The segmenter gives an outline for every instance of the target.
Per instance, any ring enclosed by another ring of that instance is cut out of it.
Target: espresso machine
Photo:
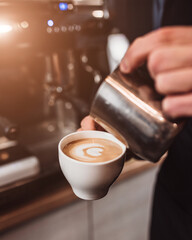
[[[47,181],[54,181],[61,176],[57,156],[57,146],[60,139],[67,134],[76,130],[79,126],[80,121],[89,111],[91,101],[98,87],[109,71],[106,53],[107,36],[111,31],[112,27],[110,13],[104,1],[100,0],[90,1],[91,0],[57,1],[13,1],[0,1],[0,203],[1,207],[13,201],[21,201],[21,195],[25,194],[25,199],[45,188]]]

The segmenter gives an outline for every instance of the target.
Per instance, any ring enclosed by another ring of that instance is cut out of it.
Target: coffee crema
[[[91,163],[100,162],[104,162],[109,161],[116,158],[120,155],[122,154],[122,148],[116,143],[110,140],[99,138],[84,138],[86,139],[81,139],[73,141],[64,146],[63,151],[67,156],[73,159],[84,162],[93,162]]]

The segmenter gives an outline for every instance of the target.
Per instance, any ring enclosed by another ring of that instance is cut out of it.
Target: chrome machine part
[[[104,2],[103,0],[73,0],[72,3],[73,1],[74,5],[79,5],[94,6],[102,6]]]

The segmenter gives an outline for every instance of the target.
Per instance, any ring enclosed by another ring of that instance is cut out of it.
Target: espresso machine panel
[[[55,1],[48,2],[46,1],[6,1],[0,3],[0,49],[1,53],[0,60],[0,109],[1,115],[8,117],[19,122],[32,122],[41,120],[47,112],[45,98],[52,92],[54,87],[60,87],[65,90],[75,93],[83,98],[89,98],[89,96],[85,96],[85,86],[94,85],[93,78],[100,78],[108,72],[108,68],[105,54],[105,50],[107,35],[110,30],[110,24],[109,17],[100,1],[95,5],[85,5],[88,1],[65,2]]]
[[[35,49],[41,52],[53,51],[60,48],[62,49],[71,47],[76,49],[78,48],[87,47],[86,43],[91,44],[94,37],[101,37],[101,34],[107,35],[108,15],[107,18],[103,15],[106,13],[102,5],[77,5],[72,2],[48,1],[7,1],[0,3],[0,31],[1,35],[0,40],[0,49],[6,51],[6,47],[12,48],[13,51],[22,50],[27,51],[25,50]],[[79,35],[87,36],[91,39],[80,39]],[[9,50],[8,54],[12,54]]]

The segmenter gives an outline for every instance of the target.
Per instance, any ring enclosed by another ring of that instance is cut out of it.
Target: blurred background
[[[71,240],[114,240],[118,239],[137,240],[147,240],[153,186],[155,177],[158,167],[144,162],[138,162],[133,159],[128,159],[122,176],[118,182],[114,185],[106,198],[95,202],[89,202],[77,200],[60,171],[57,154],[57,146],[60,139],[78,128],[82,118],[88,114],[92,100],[98,87],[108,74],[116,68],[129,45],[134,39],[152,30],[152,0],[76,0],[72,1],[30,0],[13,0],[11,1],[0,1],[0,236],[1,240],[23,239],[28,240],[38,239],[45,240],[58,240],[62,239]]]

